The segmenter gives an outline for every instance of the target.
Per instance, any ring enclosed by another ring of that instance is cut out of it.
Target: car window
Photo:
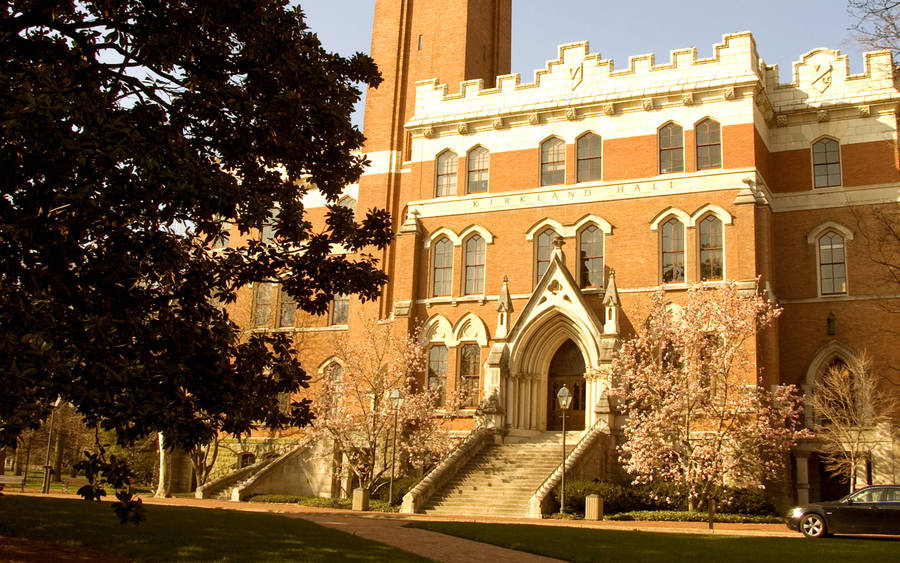
[[[883,501],[886,502],[900,502],[900,488],[890,488],[885,490],[885,495]]]
[[[866,503],[879,502],[881,495],[881,490],[877,489],[870,489],[861,491],[857,494],[851,498],[852,502],[857,503]]]

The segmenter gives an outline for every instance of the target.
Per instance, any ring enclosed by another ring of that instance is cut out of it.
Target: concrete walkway
[[[717,523],[714,530],[709,530],[705,522],[639,522],[567,520],[508,518],[443,517],[370,512],[356,513],[343,510],[311,507],[288,504],[271,504],[176,498],[159,499],[150,497],[141,497],[146,504],[209,508],[278,514],[305,519],[314,523],[396,547],[436,561],[452,563],[483,562],[497,563],[505,561],[528,562],[552,561],[556,560],[421,529],[403,527],[410,521],[438,521],[533,525],[650,532],[706,534],[743,536],[803,538],[800,534],[791,531],[781,524],[739,524]],[[59,498],[72,498],[72,495],[50,495]]]

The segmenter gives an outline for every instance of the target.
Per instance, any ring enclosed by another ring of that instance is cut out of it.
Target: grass
[[[94,503],[78,500],[7,496],[0,496],[0,535],[52,541],[118,553],[138,561],[182,560],[227,561],[293,560],[298,561],[426,561],[401,550],[295,518],[271,514],[170,506],[146,506],[147,521],[137,527],[120,525],[108,503]]]
[[[636,561],[726,561],[730,563],[757,562],[839,561],[896,562],[900,553],[900,539],[873,539],[849,538],[814,540],[794,538],[745,537],[696,534],[659,533],[546,526],[443,522],[412,522],[407,526],[434,531],[509,548],[574,562],[615,561],[620,563]]]

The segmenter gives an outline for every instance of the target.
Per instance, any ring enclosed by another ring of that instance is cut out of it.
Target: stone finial
[[[508,287],[508,277],[504,275],[503,282],[497,305],[498,317],[497,327],[495,334],[495,339],[503,339],[507,336],[509,329],[510,312],[514,311]]]
[[[562,247],[565,245],[565,240],[561,236],[557,234],[552,238],[553,249],[550,257],[557,255],[562,263],[565,263],[565,257],[564,252]]]
[[[603,333],[610,335],[619,335],[619,317],[620,303],[617,289],[615,281],[615,273],[614,269],[610,269],[609,278],[603,301],[604,309],[604,320]]]
[[[609,278],[603,301],[603,306],[610,306],[608,305],[618,306],[620,303],[615,280],[615,270],[610,267]]]

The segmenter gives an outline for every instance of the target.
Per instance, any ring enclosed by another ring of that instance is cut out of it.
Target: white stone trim
[[[723,208],[714,204],[706,204],[699,208],[691,215],[689,224],[687,226],[695,227],[698,220],[708,213],[711,213],[720,219],[724,225],[733,225],[733,218],[731,214]]]
[[[429,236],[424,241],[424,247],[427,249],[431,248],[432,244],[439,239],[446,236],[454,246],[460,246],[461,242],[459,236],[452,230],[446,227],[441,227],[429,234]]]
[[[319,364],[316,371],[319,377],[324,376],[325,369],[332,364],[335,363],[339,365],[344,369],[346,369],[346,361],[336,355],[332,355],[325,360]]]
[[[658,225],[665,219],[671,216],[673,216],[681,222],[685,228],[694,226],[692,218],[684,211],[676,207],[670,206],[656,215],[650,223],[650,231],[658,231]]]
[[[595,224],[606,236],[612,233],[612,227],[608,221],[594,214],[587,214],[582,217],[571,226],[575,234],[576,233],[580,232],[583,228],[589,224]]]
[[[537,222],[526,232],[525,239],[528,241],[532,241],[534,236],[548,227],[552,228],[558,235],[564,238],[570,238],[574,236],[574,232],[571,228],[567,228],[557,221],[553,219],[545,217]]]
[[[473,313],[469,312],[462,316],[457,322],[453,330],[452,346],[456,346],[462,342],[475,342],[482,348],[487,347],[489,343],[489,333],[486,325],[480,317]],[[471,328],[474,333],[473,335],[469,329]]]
[[[853,240],[854,236],[852,231],[848,228],[834,221],[826,221],[817,226],[810,231],[807,236],[808,244],[816,244],[820,236],[825,232],[829,230],[833,230],[836,231],[844,237],[845,241],[849,240]]]
[[[420,343],[424,346],[434,343],[446,344],[449,348],[453,339],[453,329],[451,324],[447,318],[442,314],[438,313],[431,316],[424,324],[420,337]]]
[[[468,237],[474,233],[478,234],[484,239],[486,244],[493,244],[493,237],[492,233],[482,226],[477,224],[473,224],[463,230],[458,236],[458,242],[455,242],[456,246],[460,246]]]

